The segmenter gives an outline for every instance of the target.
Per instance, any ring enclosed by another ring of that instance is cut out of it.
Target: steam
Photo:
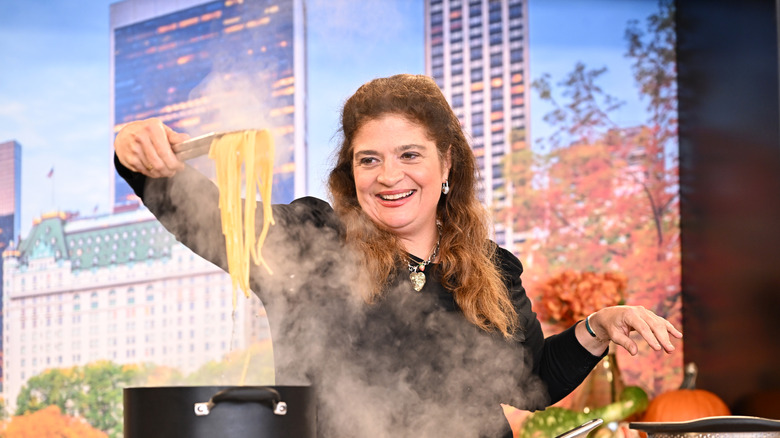
[[[302,208],[291,205],[275,210],[277,225],[273,225],[262,251],[274,274],[269,276],[261,267],[252,268],[252,289],[260,296],[267,311],[272,332],[276,367],[276,385],[313,385],[318,397],[319,435],[331,437],[465,437],[494,436],[508,429],[499,403],[508,403],[518,407],[537,408],[544,405],[546,394],[539,380],[530,374],[531,359],[521,345],[478,330],[458,312],[442,309],[435,294],[415,292],[402,272],[379,303],[368,305],[363,302],[354,256],[346,250],[336,229],[315,226]],[[206,100],[205,131],[214,131],[272,127],[271,108],[266,107],[271,88],[269,74],[251,75],[236,73],[244,70],[218,62],[214,71],[193,92],[191,98]],[[225,264],[215,185],[193,173],[183,172],[166,187],[147,188],[147,194],[168,191],[176,214],[158,216],[168,229],[204,258]],[[380,14],[376,8],[390,3],[376,0],[369,2],[372,17],[381,17],[382,23],[403,23],[389,11]],[[320,7],[333,13],[334,23],[340,23],[337,11],[352,9],[364,3],[349,2],[349,7]],[[351,20],[335,27],[346,31],[354,27]],[[287,162],[290,157],[277,157],[276,162]],[[361,29],[377,30],[364,24]]]
[[[466,321],[460,313],[442,309],[435,293],[415,292],[402,272],[380,302],[370,305],[363,303],[355,262],[341,243],[337,232],[300,222],[300,217],[281,215],[282,227],[275,229],[263,252],[274,257],[274,276],[267,276],[258,267],[253,274],[263,277],[256,292],[264,298],[273,329],[278,385],[314,384],[319,397],[320,435],[335,437],[460,437],[495,436],[506,427],[500,406],[502,401],[520,407],[543,407],[546,398],[540,383],[530,373],[531,358],[519,344],[505,341],[500,335],[487,334]]]
[[[202,101],[208,112],[203,116],[206,126],[218,131],[226,131],[248,129],[261,129],[270,126],[266,117],[270,110],[264,102],[268,102],[268,96],[266,92],[270,87],[264,84],[245,71],[240,70],[231,72],[220,69],[212,72],[190,93],[190,100]]]
[[[486,333],[467,322],[460,312],[443,309],[430,281],[421,293],[413,291],[405,272],[401,272],[379,302],[370,305],[363,302],[354,256],[343,246],[339,232],[332,228],[315,226],[309,209],[295,203],[275,210],[277,225],[273,226],[262,252],[274,272],[271,276],[261,267],[252,268],[252,289],[261,297],[267,311],[273,338],[277,385],[312,385],[318,396],[318,428],[321,436],[346,438],[415,436],[420,438],[452,436],[464,437],[495,436],[507,427],[499,403],[508,403],[519,408],[538,408],[544,406],[546,396],[541,383],[530,371],[531,358],[519,343],[506,341],[501,336]],[[173,180],[169,192],[176,207],[176,216],[162,216],[163,223],[177,232],[181,239],[206,258],[224,262],[224,246],[221,242],[215,188],[211,182],[190,171]]]

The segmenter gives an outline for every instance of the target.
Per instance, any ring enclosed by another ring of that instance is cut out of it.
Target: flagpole
[[[47,175],[47,178],[51,180],[51,199],[52,211],[56,211],[57,210],[55,202],[55,189],[54,172],[54,168],[53,165]]]

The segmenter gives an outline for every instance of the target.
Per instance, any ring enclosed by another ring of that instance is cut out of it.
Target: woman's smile
[[[410,190],[406,191],[397,192],[389,193],[380,193],[376,195],[389,206],[400,205],[401,203],[393,201],[405,201],[415,193],[415,190]]]
[[[419,246],[424,248],[423,252],[428,252],[438,236],[436,225],[437,206],[441,195],[441,188],[449,173],[449,163],[440,159],[435,142],[428,135],[424,127],[397,114],[389,114],[376,119],[367,121],[358,129],[353,142],[353,169],[358,201],[362,209],[377,225],[394,233],[405,242],[408,251],[413,252],[413,248]]]

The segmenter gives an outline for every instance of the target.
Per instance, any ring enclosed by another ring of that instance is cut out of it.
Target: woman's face
[[[400,115],[390,114],[364,123],[353,138],[353,169],[358,201],[363,211],[378,225],[396,234],[403,240],[430,245],[430,239],[436,239],[436,208],[441,195],[441,185],[447,178],[450,166],[448,156],[445,163],[440,160],[434,140],[429,138],[424,127]]]

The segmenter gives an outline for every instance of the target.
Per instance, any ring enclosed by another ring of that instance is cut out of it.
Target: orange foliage
[[[539,286],[538,291],[540,295],[537,311],[541,319],[557,326],[562,330],[585,318],[592,313],[602,308],[622,304],[625,299],[625,293],[627,282],[625,275],[614,273],[577,272],[571,270],[567,270],[550,278]]]
[[[92,427],[83,419],[62,414],[57,406],[53,405],[30,414],[13,417],[7,424],[1,435],[5,438],[107,438],[107,434]]]
[[[602,299],[597,296],[573,301],[566,294],[575,294],[574,290],[552,292],[550,288],[561,288],[564,278],[550,279],[550,275],[566,270],[572,272],[620,272],[627,280],[622,297],[625,304],[645,306],[681,328],[681,283],[679,209],[676,165],[667,167],[658,154],[659,146],[652,141],[652,130],[646,127],[611,131],[597,141],[555,149],[548,154],[538,154],[529,149],[514,150],[506,164],[506,174],[511,176],[515,194],[513,207],[498,211],[496,221],[513,220],[515,229],[527,231],[527,238],[516,251],[525,265],[524,284],[546,329],[557,330],[574,322],[606,304],[586,301]],[[639,342],[639,357],[631,357],[621,348],[617,353],[625,384],[641,386],[652,396],[678,386],[681,378],[682,355],[658,355],[643,342]],[[545,292],[563,294],[559,303],[543,298]],[[680,352],[682,341],[675,341]]]

